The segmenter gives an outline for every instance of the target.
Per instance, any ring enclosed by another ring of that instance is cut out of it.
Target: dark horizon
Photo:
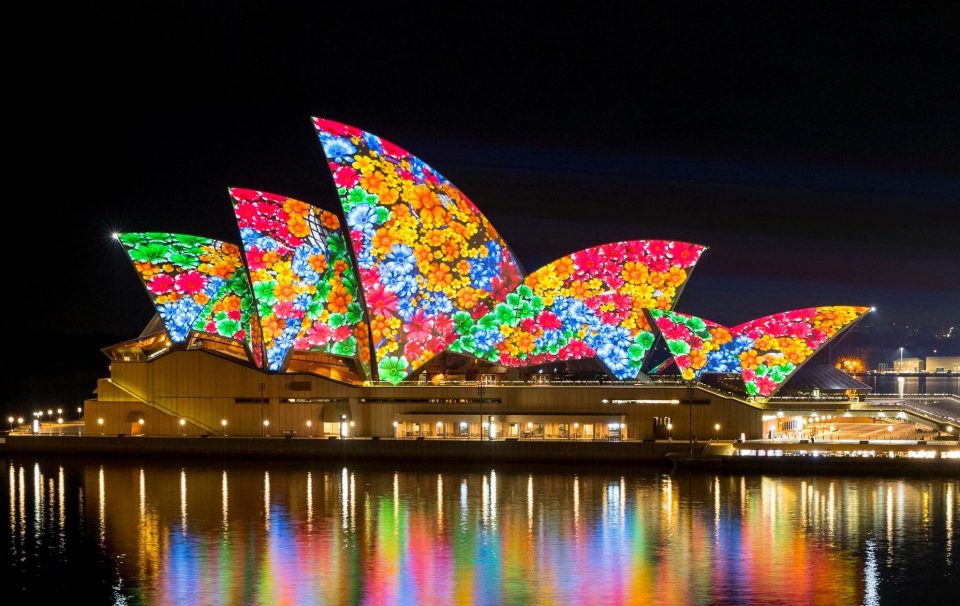
[[[370,8],[319,13],[309,7],[280,11],[251,4],[188,13],[66,8],[54,14],[22,15],[10,41],[23,59],[13,68],[13,100],[14,197],[40,216],[23,230],[9,225],[4,245],[18,291],[43,295],[6,298],[7,314],[48,333],[102,332],[135,336],[153,311],[122,251],[108,238],[112,231],[180,231],[238,241],[225,188],[235,185],[294,196],[321,207],[340,211],[309,117],[314,114],[355,124],[411,150],[456,183],[490,219],[529,272],[561,255],[608,240],[674,238],[710,245],[676,308],[730,325],[768,313],[823,304],[876,305],[875,322],[945,326],[960,324],[960,251],[955,218],[960,197],[959,84],[953,74],[960,52],[949,21],[934,13],[805,15],[785,19],[773,7],[708,14],[696,9],[601,17],[591,24],[562,14],[487,14],[483,18],[447,10],[412,16],[393,6],[368,19]]]

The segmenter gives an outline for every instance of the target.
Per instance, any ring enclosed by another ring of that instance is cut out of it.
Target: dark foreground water
[[[500,468],[467,470],[453,468],[401,470],[350,466],[333,468],[307,464],[243,464],[87,462],[3,458],[0,604],[40,604],[57,597],[65,604],[449,604],[454,603],[681,604],[813,604],[955,603],[960,591],[960,479],[923,479],[670,475],[659,469],[597,470]]]

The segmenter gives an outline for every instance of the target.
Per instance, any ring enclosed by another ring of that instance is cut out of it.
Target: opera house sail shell
[[[824,306],[783,312],[756,319],[728,329],[715,323],[688,315],[652,309],[647,311],[664,340],[683,378],[688,380],[697,379],[704,373],[740,373],[747,396],[764,399],[773,396],[778,389],[827,343],[860,320],[871,309],[867,307],[845,306]]]
[[[365,369],[369,351],[364,314],[357,291],[357,278],[346,247],[346,242],[336,215],[289,197],[246,189],[232,188],[230,192],[256,302],[268,370],[279,371],[285,368],[290,350],[315,351],[360,358]]]
[[[521,271],[511,251],[476,206],[459,189],[423,161],[399,147],[372,134],[341,123],[315,118],[314,123],[336,186],[350,232],[369,314],[379,378],[393,383],[402,380],[457,339],[453,316],[463,312],[476,319],[493,310],[520,283]]]
[[[392,384],[404,382],[445,351],[503,371],[571,360],[596,359],[613,378],[630,382],[639,379],[659,337],[684,381],[696,381],[709,372],[741,376],[745,396],[759,400],[770,399],[805,362],[863,317],[867,307],[824,306],[779,313],[730,328],[673,310],[706,246],[665,240],[634,240],[597,245],[565,256],[525,276],[510,248],[474,203],[459,189],[419,158],[374,134],[338,122],[315,118],[314,122],[342,209],[342,216],[285,195],[238,188],[228,190],[242,246],[204,237],[158,232],[118,234],[165,328],[166,350],[215,344],[223,352],[268,373],[311,372],[350,383],[382,381]]]
[[[192,331],[238,340],[246,344],[257,365],[262,358],[262,345],[260,341],[253,298],[239,249],[236,245],[204,237],[169,233],[147,232],[143,233],[127,233],[118,235],[163,322],[169,339],[176,344],[184,344]]]
[[[509,366],[526,366],[567,359],[598,358],[614,376],[620,379],[635,379],[655,340],[643,312],[644,308],[671,309],[705,247],[689,243],[654,240],[618,242],[586,249],[558,259],[526,277],[523,284],[492,311],[477,319],[461,314],[454,318],[459,338],[450,348]]]

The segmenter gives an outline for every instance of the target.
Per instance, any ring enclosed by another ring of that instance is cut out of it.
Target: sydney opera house
[[[376,135],[331,120],[313,119],[343,211],[335,213],[286,196],[237,187],[228,191],[239,234],[235,243],[163,231],[115,234],[157,311],[139,337],[107,348],[111,377],[100,379],[95,399],[87,401],[87,433],[482,439],[642,440],[690,433],[720,438],[759,437],[789,416],[775,414],[802,405],[786,397],[792,378],[819,350],[857,323],[870,308],[854,306],[804,307],[727,327],[674,309],[706,246],[679,241],[639,240],[608,243],[575,252],[528,273],[489,221],[462,191],[417,157]],[[841,397],[854,396],[860,384],[836,387]]]

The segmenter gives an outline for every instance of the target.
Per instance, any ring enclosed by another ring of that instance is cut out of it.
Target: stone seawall
[[[686,450],[689,444],[674,442],[601,442],[510,440],[487,441],[380,439],[350,439],[219,437],[199,438],[195,437],[31,436],[9,436],[1,439],[0,454],[17,455],[40,455],[149,457],[256,458],[307,458],[323,460],[381,460],[454,462],[524,461],[539,462],[588,463],[659,462],[669,464],[666,454]],[[698,452],[703,450],[705,443],[694,445]]]

